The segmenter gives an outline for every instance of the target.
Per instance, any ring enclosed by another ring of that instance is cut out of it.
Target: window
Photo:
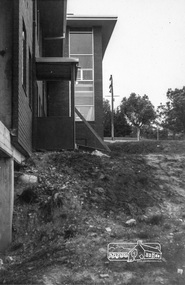
[[[26,92],[26,80],[27,64],[27,43],[26,34],[26,30],[25,25],[23,20],[22,27],[22,84]]]
[[[69,43],[70,48],[69,53],[70,53],[70,57],[74,57],[79,59],[79,64],[80,68],[77,75],[77,81],[75,87],[75,105],[76,107],[84,117],[88,121],[94,121],[94,65],[93,42],[93,34],[92,30],[90,31],[70,31],[70,45]],[[80,119],[77,115],[76,121],[80,121]]]

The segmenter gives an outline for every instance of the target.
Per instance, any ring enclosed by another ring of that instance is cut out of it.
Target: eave
[[[68,15],[67,18],[67,26],[70,28],[92,28],[96,26],[98,26],[102,28],[102,51],[104,57],[105,52],[112,34],[117,21],[117,17],[106,17],[82,16],[76,16]]]

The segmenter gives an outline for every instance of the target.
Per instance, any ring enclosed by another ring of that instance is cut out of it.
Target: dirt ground
[[[13,242],[5,253],[0,253],[0,284],[14,284],[75,285],[103,284],[118,285],[126,284],[137,285],[157,285],[161,284],[172,285],[185,285],[185,141],[141,141],[141,142],[110,143],[111,153],[101,157],[99,152],[94,154],[81,151],[70,152],[66,151],[56,152],[35,153],[22,167],[16,169],[15,182],[15,200],[13,222]],[[162,257],[159,261],[155,260],[149,262],[145,260],[131,262],[108,259],[108,243],[135,243],[139,242],[143,244],[148,243],[159,243],[161,247]],[[20,177],[24,174],[35,175],[38,179],[37,184],[23,183]]]

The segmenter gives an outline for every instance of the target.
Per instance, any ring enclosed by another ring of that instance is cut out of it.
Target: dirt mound
[[[38,183],[34,185],[25,185],[16,179],[15,188],[15,201],[13,223],[13,243],[4,255],[0,256],[3,262],[3,266],[0,270],[0,284],[64,284],[68,285],[77,284],[113,284],[117,285],[126,284],[166,284],[170,285],[183,284],[183,276],[175,274],[178,268],[182,269],[185,261],[183,257],[184,249],[185,210],[184,203],[185,195],[183,191],[185,184],[185,179],[183,172],[185,165],[185,157],[181,154],[184,150],[184,142],[144,142],[118,143],[110,144],[112,151],[109,157],[101,157],[84,152],[57,152],[35,153],[19,171],[23,173],[38,176]],[[135,242],[139,239],[149,242],[161,242],[165,258],[162,263],[143,265],[114,262],[109,262],[106,256],[108,243],[117,241]],[[125,223],[131,219],[135,219],[133,224]]]

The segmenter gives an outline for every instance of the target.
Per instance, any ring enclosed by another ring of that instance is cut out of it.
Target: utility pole
[[[109,86],[109,93],[111,93],[111,96],[105,96],[107,97],[111,97],[111,139],[114,140],[114,97],[119,97],[119,95],[114,95],[113,82],[113,77],[111,74],[109,80],[110,81]]]
[[[109,91],[111,94],[111,108],[112,106],[111,115],[111,139],[114,140],[114,99],[113,84],[113,79],[112,75],[110,75],[110,79],[108,80],[110,80]]]

